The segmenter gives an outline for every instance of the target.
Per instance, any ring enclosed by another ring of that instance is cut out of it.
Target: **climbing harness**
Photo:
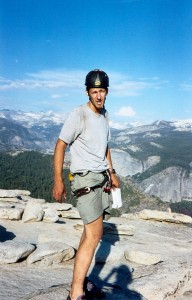
[[[72,191],[72,194],[78,198],[84,195],[88,194],[92,191],[93,191],[98,188],[103,188],[103,191],[109,194],[111,189],[111,181],[110,176],[108,172],[109,171],[100,172],[103,174],[104,178],[104,179],[101,183],[94,186],[89,187],[85,187],[78,189],[74,191]],[[78,175],[84,177],[82,176],[86,176],[89,172],[89,171],[85,173],[69,173],[69,180],[72,181],[74,177],[74,176]]]

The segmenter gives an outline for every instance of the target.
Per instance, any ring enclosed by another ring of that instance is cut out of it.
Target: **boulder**
[[[67,211],[71,209],[72,209],[73,205],[72,207],[72,204],[66,203],[51,203],[45,202],[47,203],[43,204],[43,209],[47,209],[48,208],[56,210],[60,212],[61,211]]]
[[[13,198],[18,196],[23,195],[29,196],[31,194],[30,191],[24,190],[10,190],[0,189],[0,197],[3,198],[11,198],[9,197]]]
[[[0,203],[4,202],[11,203],[18,203],[21,201],[16,197],[1,197],[0,199]]]
[[[74,249],[70,246],[64,243],[58,242],[46,242],[48,243],[38,244],[37,248],[27,259],[27,263],[28,265],[35,264],[41,267],[46,267],[52,265],[57,265],[65,261],[67,261],[73,258],[75,254],[75,253]]]
[[[60,211],[59,216],[64,218],[75,219],[81,219],[81,218],[78,211],[75,207],[71,207],[73,208],[67,211]]]
[[[22,221],[23,223],[28,222],[37,222],[42,220],[44,215],[44,210],[43,212],[41,201],[37,201],[33,199],[34,200],[29,200],[27,204],[23,214]]]
[[[44,209],[44,212],[43,221],[53,223],[57,222],[59,219],[59,217],[57,211],[58,210],[52,209],[50,207],[46,209]]]
[[[192,218],[189,216],[183,214],[167,212],[168,211],[161,211],[144,209],[144,210],[134,214],[124,214],[120,217],[131,219],[138,218],[146,220],[164,221],[167,222],[175,223],[192,224]]]
[[[31,244],[27,243],[17,242],[11,241],[7,241],[3,243],[0,243],[0,264],[8,264],[17,262],[22,259],[25,258],[35,250],[35,246]]]
[[[21,220],[24,209],[20,208],[6,208],[0,207],[0,219],[18,220]]]
[[[145,265],[153,265],[158,263],[162,261],[161,255],[157,254],[148,253],[141,251],[136,251],[130,250],[132,251],[126,250],[125,253],[125,258],[130,261],[138,264]]]

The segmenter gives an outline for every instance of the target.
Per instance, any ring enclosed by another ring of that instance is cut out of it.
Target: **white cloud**
[[[129,127],[130,127],[130,125],[126,123],[121,123],[110,121],[109,120],[109,124],[111,128],[118,129],[120,130],[125,129]]]
[[[74,92],[76,93],[85,89],[84,83],[86,74],[88,73],[88,71],[78,70],[43,70],[36,73],[28,73],[24,79],[18,79],[12,80],[10,79],[0,78],[0,91],[13,90],[22,90],[39,89],[43,90],[48,89],[65,89],[65,92]],[[155,81],[152,79],[147,79],[130,80],[127,75],[119,72],[107,72],[110,80],[110,95],[117,97],[124,97],[137,96],[147,89],[156,89],[160,87],[163,83],[158,81],[158,77]],[[52,94],[61,94],[56,91]]]
[[[85,75],[86,75],[86,72],[80,71],[40,71],[42,72],[34,73],[29,73],[25,79],[17,79],[13,80],[2,78],[0,78],[0,90],[25,89],[52,89],[63,88],[67,89],[68,88],[72,88],[79,91],[80,88],[83,88]]]
[[[147,89],[157,89],[161,87],[164,82],[160,82],[160,80],[158,80],[158,77],[152,78],[141,78],[137,80],[133,80],[128,78],[127,75],[125,75],[121,73],[111,72],[110,74],[109,72],[110,84],[110,94],[117,97],[126,97],[137,96],[141,94],[141,92]]]
[[[64,87],[69,87],[69,88],[73,87],[77,88],[82,87],[84,83],[85,77],[87,73],[86,71],[74,70],[54,70],[52,71],[48,70],[44,70],[37,73],[31,73],[27,75],[41,82],[45,82],[46,83],[48,87],[55,87],[59,86]]]
[[[55,94],[51,95],[51,98],[54,99],[58,99],[62,97],[62,96],[58,94]]]
[[[130,96],[135,96],[139,95],[139,91],[143,90],[149,87],[149,84],[144,82],[134,81],[125,81],[121,83],[116,83],[112,84],[111,93],[115,94],[116,95],[121,97]]]
[[[122,116],[126,117],[135,116],[136,112],[134,111],[132,107],[128,106],[129,107],[121,107],[118,112],[115,113],[115,115]]]
[[[185,91],[192,91],[192,84],[190,84],[184,83],[180,85],[181,89]]]

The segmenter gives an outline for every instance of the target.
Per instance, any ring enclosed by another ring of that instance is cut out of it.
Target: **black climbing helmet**
[[[109,78],[107,74],[105,72],[98,69],[94,69],[94,70],[89,72],[86,77],[85,82],[85,86],[86,84],[87,89],[92,88],[103,88],[107,89],[109,86]]]

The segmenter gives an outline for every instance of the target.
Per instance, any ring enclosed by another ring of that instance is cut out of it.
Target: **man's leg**
[[[89,268],[96,248],[102,236],[103,232],[103,215],[96,220],[84,226],[84,231],[81,238],[80,243],[75,259],[73,275],[73,280],[71,290],[71,298],[72,300],[76,300],[79,295],[83,294],[83,284],[87,273]]]

